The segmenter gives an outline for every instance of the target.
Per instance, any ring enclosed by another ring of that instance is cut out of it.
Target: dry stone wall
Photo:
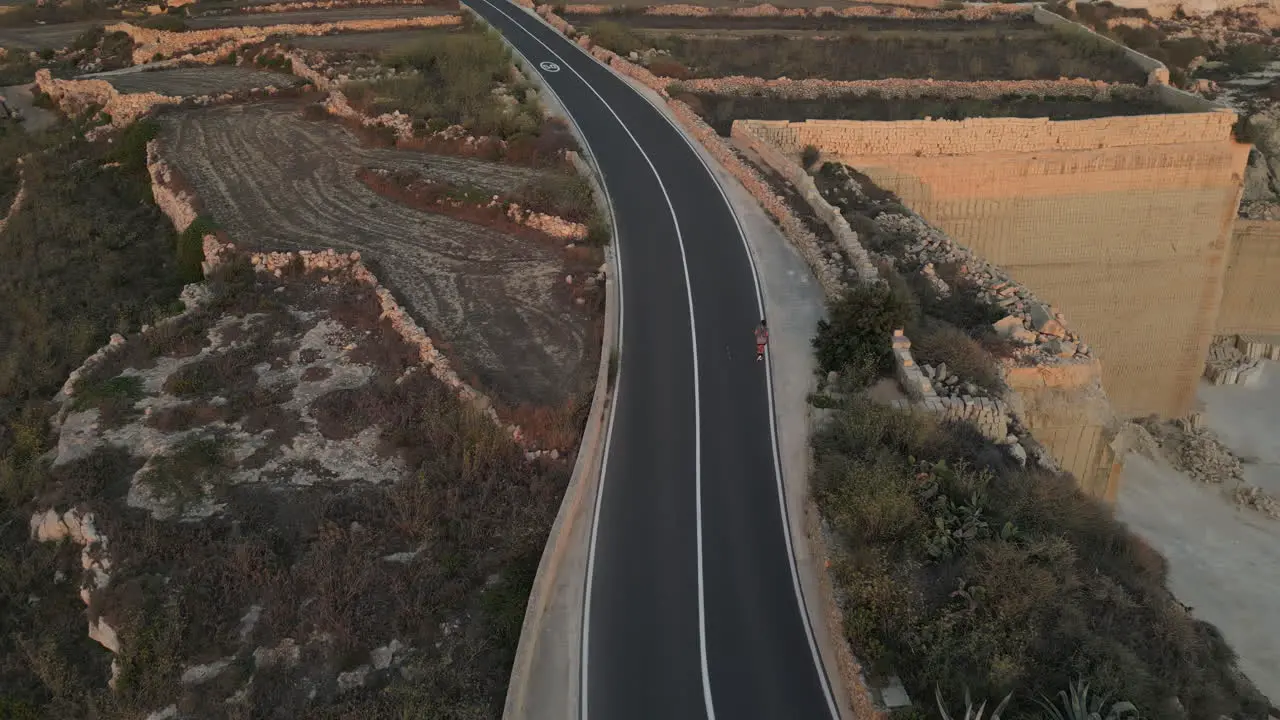
[[[1104,362],[1104,383],[1117,412],[1130,417],[1154,413],[1175,418],[1189,411],[1209,344],[1216,333],[1228,243],[1241,189],[1249,147],[1232,139],[1233,112],[1213,112],[1056,122],[1043,119],[987,119],[891,122],[812,121],[801,123],[742,121],[755,133],[791,154],[808,144],[868,175],[876,184],[896,193],[908,207],[1060,308],[1090,340]]]
[[[820,6],[815,8],[779,7],[767,3],[748,7],[711,7],[704,5],[674,4],[648,6],[643,8],[642,14],[650,16],[711,17],[842,17],[846,18],[881,17],[904,19],[918,18],[958,20],[976,20],[1029,15],[1033,12],[1030,6],[1007,4],[973,5],[947,10],[924,9],[938,5],[925,0],[917,2],[870,3],[841,7]],[[608,15],[618,12],[618,5],[593,4],[571,4],[563,6],[564,15]],[[522,5],[532,0],[519,0]]]
[[[679,90],[733,96],[764,96],[793,100],[841,97],[855,98],[872,94],[888,99],[927,97],[952,100],[972,99],[993,100],[1007,95],[1080,98],[1095,101],[1105,101],[1122,94],[1141,92],[1139,86],[1085,79],[960,81],[913,79],[851,80],[836,81],[818,78],[795,79],[785,78],[769,79],[741,76],[728,76],[719,78],[701,78],[679,81],[675,85]]]
[[[329,23],[287,24],[256,27],[233,27],[174,32],[139,27],[126,22],[107,26],[106,32],[124,32],[134,41],[133,60],[135,64],[147,63],[158,55],[167,58],[181,57],[198,48],[212,46],[216,49],[198,55],[182,58],[186,60],[211,63],[222,59],[242,46],[261,42],[274,35],[316,36],[339,32],[371,31],[452,26],[461,24],[460,14],[423,17],[341,21]]]
[[[105,80],[94,79],[66,80],[52,78],[47,68],[36,71],[36,88],[49,96],[61,111],[70,116],[76,116],[95,106],[110,117],[109,123],[94,128],[86,134],[93,139],[111,130],[127,126],[161,106],[187,104],[198,106],[235,101],[262,94],[273,95],[279,91],[272,85],[213,96],[169,96],[152,92],[138,93],[121,93]]]
[[[503,423],[488,397],[462,380],[425,332],[360,260],[359,252],[337,254],[333,249],[318,252],[304,251],[252,253],[247,256],[256,270],[278,276],[299,264],[305,271],[331,275],[343,274],[353,281],[372,287],[382,308],[382,317],[390,321],[395,331],[412,346],[418,348],[421,361],[437,379],[455,392],[459,398],[508,430],[516,441],[524,443],[523,433],[519,427]],[[161,159],[158,142],[153,140],[148,143],[148,168],[152,181],[152,191],[157,204],[179,231],[185,230],[198,214],[195,196],[182,190],[174,171]],[[237,254],[235,245],[221,241],[213,235],[206,235],[202,240],[204,258],[202,269],[206,276]],[[117,336],[84,364],[83,368],[90,368],[101,362],[124,339]],[[72,374],[61,392],[69,398],[81,370]]]

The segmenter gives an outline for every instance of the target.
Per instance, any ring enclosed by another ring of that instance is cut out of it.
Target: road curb
[[[596,504],[608,417],[613,399],[612,359],[618,352],[619,308],[616,251],[610,244],[604,248],[607,268],[605,283],[605,314],[595,390],[572,473],[542,554],[526,608],[504,705],[502,720],[523,720],[531,715],[526,703],[530,688],[530,672],[539,642],[547,628],[546,617],[564,558],[576,543],[589,544],[589,530]],[[570,154],[570,160],[591,184],[597,204],[610,228],[614,228],[614,214],[599,167],[580,129],[552,89],[548,87],[530,61],[499,32],[500,37],[525,76],[536,88],[545,108],[565,121],[573,133],[582,152]],[[581,624],[585,591],[585,573],[580,583],[572,584],[573,596],[568,615],[572,620],[566,640],[569,683],[562,711],[554,716],[566,720],[575,720],[579,717],[578,684],[581,677]],[[464,4],[461,8],[481,22],[489,23]]]

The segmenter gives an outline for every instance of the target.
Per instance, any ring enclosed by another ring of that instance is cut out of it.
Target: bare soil
[[[171,96],[188,96],[211,95],[273,86],[279,89],[296,86],[301,82],[298,77],[283,73],[259,71],[241,67],[217,65],[201,67],[181,68],[109,75],[102,77],[118,90],[127,93],[154,92]]]
[[[747,119],[802,121],[808,119],[830,119],[872,121],[894,121],[930,118],[955,120],[973,117],[1047,117],[1054,120],[1070,120],[1132,115],[1170,113],[1170,109],[1154,101],[1137,98],[1106,102],[1097,102],[1085,99],[1020,97],[995,100],[950,101],[930,98],[908,99],[886,99],[872,96],[802,100],[781,100],[777,98],[725,96],[703,93],[686,93],[685,97],[696,98],[695,109],[720,135],[728,136],[733,120]]]
[[[188,26],[194,29],[223,27],[260,26],[284,24],[303,24],[363,20],[425,17],[451,14],[457,11],[438,7],[415,5],[379,6],[317,10],[303,10],[279,13],[255,13],[235,15],[221,15],[191,18],[187,20]]]
[[[564,279],[568,271],[564,252],[541,244],[522,241],[485,227],[391,203],[365,186],[356,176],[361,167],[412,171],[430,180],[480,188],[497,194],[540,177],[536,170],[400,150],[363,148],[352,134],[335,123],[303,120],[297,103],[275,102],[173,113],[162,117],[162,140],[166,154],[194,188],[208,214],[240,245],[258,249],[333,249],[360,251],[387,285],[398,294],[461,371],[506,401],[557,404],[582,390],[591,367],[593,324],[587,309],[574,304]]]

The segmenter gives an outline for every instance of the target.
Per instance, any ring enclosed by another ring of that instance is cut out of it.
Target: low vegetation
[[[1080,492],[1073,478],[1012,464],[964,426],[942,426],[930,418],[878,405],[861,392],[884,369],[890,341],[884,328],[911,321],[909,305],[891,291],[856,289],[830,309],[831,322],[821,325],[814,343],[824,368],[846,363],[830,419],[814,436],[814,495],[834,537],[833,577],[843,608],[844,629],[854,652],[874,674],[899,674],[915,698],[934,698],[937,688],[950,698],[967,689],[993,707],[1011,692],[1007,716],[1037,716],[1041,701],[1083,679],[1099,694],[1133,704],[1148,717],[1201,717],[1266,718],[1269,704],[1237,670],[1234,655],[1214,626],[1193,619],[1168,591],[1166,561],[1113,517],[1109,509]]]
[[[957,120],[974,117],[1047,117],[1054,120],[1073,120],[1116,116],[1167,113],[1172,111],[1142,90],[1130,93],[1115,92],[1110,101],[1096,101],[1086,97],[1005,96],[997,99],[980,99],[950,100],[933,97],[907,98],[887,98],[875,93],[857,96],[793,100],[762,96],[742,96],[684,92],[675,82],[669,90],[687,102],[720,134],[727,136],[735,119],[751,119],[801,121],[808,119],[879,121],[917,120],[927,118]]]
[[[50,446],[48,401],[62,385],[71,370],[106,341],[111,332],[127,332],[171,312],[179,290],[172,229],[152,202],[145,164],[145,125],[112,145],[87,143],[64,125],[43,136],[22,141],[7,136],[0,146],[6,166],[17,153],[30,153],[22,171],[30,198],[13,216],[0,238],[0,303],[7,309],[0,330],[0,540],[6,548],[24,548],[0,563],[0,711],[11,717],[77,717],[64,700],[76,683],[70,660],[102,654],[85,636],[83,611],[72,583],[55,583],[53,571],[76,556],[74,549],[29,545],[25,535],[34,497],[51,486],[43,457]],[[96,391],[103,402],[129,394],[129,387],[102,387]],[[108,465],[116,461],[105,456],[98,461]],[[91,670],[105,673],[105,663]]]
[[[138,718],[171,704],[198,709],[201,717],[476,718],[498,714],[536,565],[568,473],[565,462],[530,462],[502,428],[463,403],[429,374],[382,313],[373,289],[332,273],[305,273],[297,262],[279,278],[255,271],[241,258],[208,279],[209,301],[200,309],[148,334],[130,333],[120,352],[78,384],[76,409],[99,411],[97,434],[85,441],[84,455],[50,469],[45,502],[90,507],[109,540],[112,583],[94,594],[93,611],[111,623],[122,641],[115,692],[105,689],[109,653],[84,639],[84,620],[73,621],[65,644],[44,651],[58,673],[13,698],[50,711],[43,716]],[[180,522],[157,514],[162,505],[187,513],[214,500],[220,510]],[[227,660],[199,686],[178,681],[189,667]],[[38,613],[23,611],[24,633],[60,638]],[[107,423],[104,408],[142,402],[152,411]],[[78,578],[79,558],[71,555],[59,564],[45,556],[47,576],[57,567]],[[83,612],[78,598],[43,599]],[[156,499],[140,504],[132,500],[140,487]],[[124,427],[115,441],[101,433]],[[144,446],[127,438],[151,437]]]
[[[507,87],[511,80],[511,54],[494,31],[472,24],[458,32],[434,33],[415,43],[388,51],[382,63],[398,71],[395,77],[349,84],[343,88],[353,102],[376,114],[398,110],[426,124],[428,130],[435,131],[454,124],[463,125],[475,135],[494,135],[504,139],[537,138],[543,125],[542,115],[535,104],[523,101],[524,87]]]
[[[689,68],[695,77],[720,77],[738,75],[754,77],[823,78],[833,80],[912,78],[970,81],[1073,78],[1078,77],[1115,82],[1143,83],[1145,73],[1125,60],[1119,50],[1049,32],[1002,33],[992,30],[961,33],[853,33],[835,40],[778,35],[729,38],[673,35],[657,38],[654,43]],[[619,33],[616,41],[627,38]]]

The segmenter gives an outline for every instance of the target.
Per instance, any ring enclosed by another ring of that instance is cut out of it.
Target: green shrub
[[[1073,478],[1001,465],[983,470],[972,466],[972,449],[935,421],[854,396],[846,400],[814,435],[814,497],[835,538],[833,580],[842,598],[845,631],[856,653],[878,672],[896,671],[917,697],[939,688],[970,688],[976,697],[995,698],[1015,693],[1007,708],[1011,717],[1035,717],[1040,710],[1031,699],[1059,691],[1081,676],[1106,694],[1123,693],[1135,706],[1157,712],[1174,696],[1185,705],[1188,717],[1266,718],[1268,703],[1237,671],[1233,654],[1216,629],[1185,614],[1165,586],[1163,561],[1098,502],[1081,494]]]
[[[874,358],[880,371],[886,373],[893,371],[890,353],[893,330],[903,328],[913,321],[909,307],[885,285],[876,284],[854,286],[841,298],[828,307],[828,319],[819,322],[817,334],[813,341],[819,366],[824,371],[841,371],[850,366],[864,366]]]
[[[1270,61],[1270,54],[1266,46],[1258,44],[1233,45],[1227,49],[1224,59],[1230,71],[1239,74],[1252,73],[1260,70]]]
[[[173,32],[183,32],[189,29],[183,18],[179,16],[163,14],[149,17],[138,23],[143,27],[155,30]]]
[[[183,232],[178,235],[176,247],[177,264],[180,280],[184,283],[198,282],[204,279],[202,267],[204,261],[203,244],[203,236],[215,233],[218,229],[216,225],[210,218],[203,216],[198,216]]]
[[[124,129],[115,141],[114,149],[110,155],[111,160],[122,164],[128,172],[134,172],[145,171],[147,163],[147,144],[159,134],[160,125],[154,120],[147,118],[135,122]]]
[[[802,166],[806,169],[810,169],[816,164],[820,157],[820,150],[815,146],[810,144],[805,146],[801,153],[801,160]]]
[[[601,46],[621,55],[625,56],[633,52],[639,52],[647,47],[646,43],[638,36],[625,26],[616,22],[603,20],[593,24],[587,29],[587,33],[595,44]]]

